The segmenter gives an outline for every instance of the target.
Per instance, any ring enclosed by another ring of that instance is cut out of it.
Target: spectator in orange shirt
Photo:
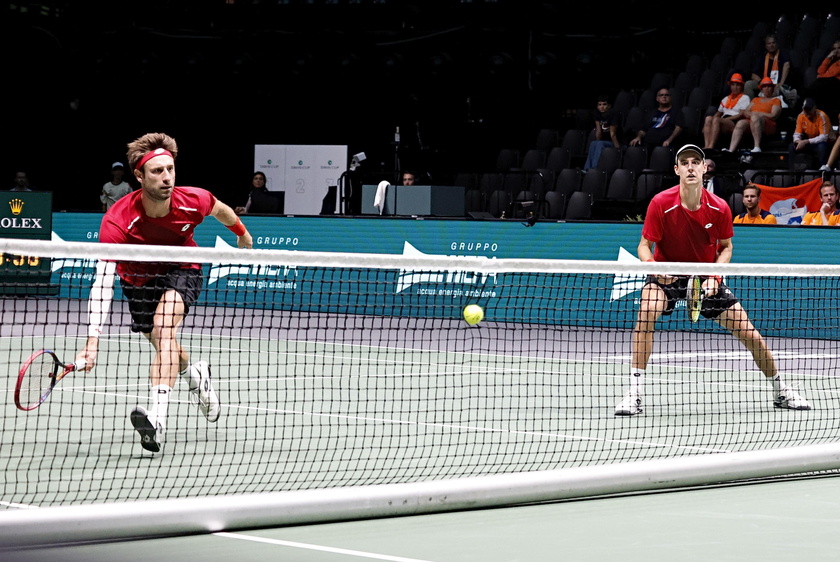
[[[767,211],[760,208],[761,189],[757,185],[750,183],[744,189],[742,195],[742,200],[745,211],[735,216],[733,220],[733,224],[777,224],[776,216]]]
[[[840,111],[840,38],[832,44],[831,50],[817,69],[817,77],[812,84],[809,85],[805,92],[806,97],[812,97],[822,107],[828,112],[832,114],[837,111]]]
[[[798,116],[792,142],[789,147],[789,166],[791,170],[795,170],[795,158],[797,154],[808,153],[817,155],[818,167],[826,164],[829,152],[829,140],[833,141],[834,137],[829,118],[824,112],[818,109],[813,98],[805,98],[802,111]]]
[[[840,210],[837,209],[838,193],[836,188],[831,182],[825,181],[820,189],[820,197],[822,204],[818,211],[807,213],[803,218],[802,225],[827,225],[840,226]]]
[[[840,157],[840,135],[838,135],[831,150],[830,154],[825,165],[820,168],[820,171],[830,171],[835,165]],[[838,123],[840,123],[840,114],[838,114]],[[837,167],[840,169],[840,166]]]
[[[777,120],[782,111],[781,98],[773,97],[774,83],[768,76],[761,80],[761,94],[751,100],[750,104],[743,113],[744,119],[736,122],[732,134],[729,150],[734,153],[740,143],[745,131],[748,127],[752,134],[754,145],[752,152],[761,152],[760,143],[762,134],[773,135],[777,129]]]

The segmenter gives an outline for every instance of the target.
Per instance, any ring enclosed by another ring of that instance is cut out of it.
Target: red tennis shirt
[[[104,243],[158,245],[195,247],[194,230],[211,212],[216,202],[216,197],[207,190],[194,187],[174,187],[171,194],[171,210],[165,217],[155,218],[147,216],[141,201],[142,190],[138,190],[120,199],[106,212],[100,227],[99,240]],[[117,273],[126,282],[132,285],[144,285],[156,276],[178,268],[198,269],[201,265],[185,263],[174,266],[170,263],[150,262],[118,262]]]
[[[734,234],[731,211],[723,199],[701,188],[701,207],[696,211],[690,211],[681,205],[678,185],[661,192],[654,196],[649,205],[642,232],[643,237],[655,243],[654,256],[655,261],[686,262],[715,262],[719,240],[732,238]]]

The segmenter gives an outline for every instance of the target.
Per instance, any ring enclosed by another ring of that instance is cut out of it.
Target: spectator
[[[685,126],[682,111],[674,107],[671,102],[670,90],[664,87],[657,89],[657,108],[649,111],[646,120],[647,126],[638,131],[633,139],[629,143],[630,147],[644,143],[649,149],[655,146],[669,146],[678,138]]]
[[[833,139],[833,133],[828,116],[822,111],[818,109],[813,98],[805,98],[802,111],[798,116],[792,142],[789,147],[789,166],[791,170],[795,170],[795,158],[797,154],[808,153],[817,155],[818,167],[826,165],[829,151],[829,139]]]
[[[722,198],[725,198],[725,190],[723,185],[719,178],[715,177],[716,169],[716,164],[713,159],[705,158],[706,170],[703,175],[703,184],[706,190]]]
[[[587,157],[584,167],[584,171],[592,168],[596,168],[603,148],[611,146],[616,148],[620,148],[617,132],[617,125],[618,117],[613,110],[610,102],[608,96],[599,96],[594,114],[594,123],[595,139],[590,143]]]
[[[22,171],[18,171],[15,176],[15,185],[9,190],[18,192],[25,191],[32,191],[30,186],[28,177],[26,172]]]
[[[820,189],[820,198],[822,203],[819,210],[812,212],[806,213],[802,221],[802,225],[840,225],[840,210],[837,209],[838,195],[837,189],[831,182],[825,181]]]
[[[744,82],[741,74],[733,73],[729,82],[730,94],[722,99],[717,110],[713,115],[706,115],[703,128],[704,144],[704,149],[714,149],[720,133],[732,134],[737,123],[744,119],[744,111],[749,107],[750,98],[744,94]]]
[[[404,171],[402,174],[402,185],[407,186],[411,186],[416,184],[417,176],[416,172],[410,171]]]
[[[742,195],[742,200],[745,211],[735,216],[733,222],[735,224],[777,224],[776,216],[767,211],[760,208],[761,189],[754,184],[750,183],[744,189]]]
[[[767,76],[773,81],[774,85],[773,97],[785,94],[784,90],[789,88],[787,81],[791,68],[789,55],[781,50],[778,45],[776,35],[768,34],[765,38],[765,53],[761,54],[756,61],[751,78],[745,85],[744,91],[751,99],[758,95],[760,81]]]
[[[832,49],[817,69],[817,77],[815,81],[809,85],[806,91],[807,97],[814,98],[819,105],[832,113],[835,111],[840,111],[840,40],[836,40],[832,45]]]
[[[732,135],[729,151],[734,152],[740,143],[746,129],[749,128],[752,134],[754,145],[751,152],[761,152],[760,143],[763,134],[773,135],[777,129],[777,121],[782,111],[781,98],[772,96],[774,85],[770,78],[764,77],[761,82],[761,95],[752,99],[748,107],[743,113],[744,118],[736,123]]]
[[[252,177],[251,187],[248,198],[244,206],[238,206],[234,208],[236,215],[251,213],[255,213],[266,212],[262,210],[262,201],[268,198],[268,191],[266,186],[267,178],[263,172],[255,171]]]
[[[830,171],[837,163],[840,156],[840,135],[837,135],[833,146],[825,165],[820,167],[820,171]],[[840,114],[838,114],[838,123],[840,123]],[[837,167],[840,169],[840,166]]]
[[[129,194],[133,191],[129,183],[124,180],[124,165],[120,162],[113,162],[111,170],[112,179],[103,186],[100,196],[100,200],[102,205],[102,211],[106,211],[119,199]]]

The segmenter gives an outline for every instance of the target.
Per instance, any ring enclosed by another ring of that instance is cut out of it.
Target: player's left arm
[[[237,243],[239,248],[252,248],[253,241],[250,233],[232,208],[219,200],[216,200],[210,214],[235,234],[237,235]]]

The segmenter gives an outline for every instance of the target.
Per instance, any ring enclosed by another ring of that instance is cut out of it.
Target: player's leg
[[[207,361],[199,361],[191,365],[189,363],[189,354],[182,348],[179,357],[179,368],[181,378],[187,382],[190,390],[190,399],[198,408],[201,413],[211,422],[217,421],[221,412],[221,404],[217,393],[212,384],[211,375],[211,367]],[[182,300],[184,309],[183,314],[187,315],[191,306],[197,302],[203,287],[203,277],[200,269],[179,269],[171,272],[167,277],[167,281],[170,286],[176,289]]]
[[[669,299],[664,289],[655,283],[649,282],[643,287],[636,321],[632,335],[630,386],[624,396],[615,409],[615,415],[634,415],[642,412],[643,383],[646,367],[653,349],[655,324],[658,319],[669,307]]]
[[[141,446],[150,451],[159,452],[161,448],[166,426],[169,400],[176,380],[183,351],[177,339],[177,330],[185,315],[183,299],[177,291],[171,289],[163,291],[153,315],[151,330],[143,333],[155,349],[155,353],[150,371],[150,395],[151,409],[147,410],[141,406],[137,406],[132,412],[130,418],[133,425],[141,436]]]
[[[796,390],[786,385],[778,371],[774,357],[764,338],[754,326],[740,302],[735,302],[721,312],[716,321],[736,337],[750,352],[757,366],[762,372],[773,384],[775,407],[800,410],[811,410],[811,405]]]

